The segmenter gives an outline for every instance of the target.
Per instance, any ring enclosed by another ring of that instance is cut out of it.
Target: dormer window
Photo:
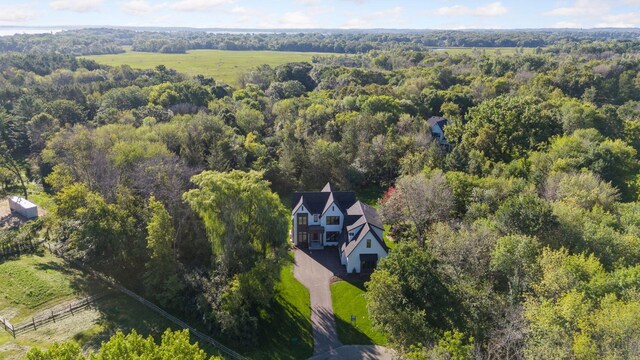
[[[314,214],[313,217],[314,218],[314,222],[318,222],[319,220],[320,215],[318,214]]]

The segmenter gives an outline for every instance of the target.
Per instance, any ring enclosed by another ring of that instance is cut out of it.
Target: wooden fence
[[[4,329],[15,337],[14,327],[13,326],[7,319],[0,317],[0,321],[2,324]]]
[[[30,242],[28,243],[6,244],[0,244],[0,259],[13,256],[18,256],[23,254],[27,254],[35,252],[40,246],[40,242]]]
[[[11,324],[8,320],[0,317],[0,321],[3,325],[5,331],[9,332],[14,338],[20,334],[35,330],[41,326],[46,324],[64,319],[90,307],[93,303],[109,294],[109,292],[105,292],[97,295],[87,297],[71,303],[60,305],[44,311],[42,315],[32,318],[20,324],[16,325]]]
[[[26,321],[18,325],[14,325],[13,332],[14,337],[19,334],[20,334],[35,330],[39,327],[46,324],[64,319],[90,307],[93,303],[109,294],[109,291],[87,297],[72,303],[61,305],[45,311],[42,316],[32,317],[30,321]]]
[[[57,249],[53,248],[49,245],[47,248],[53,253],[96,277],[104,282],[113,288],[118,290],[152,310],[161,316],[182,328],[187,329],[196,337],[205,342],[213,346],[224,354],[229,358],[240,360],[249,360],[237,352],[231,349],[209,336],[199,331],[178,318],[170,314],[156,305],[126,288],[117,282],[112,278],[95,270],[81,262],[68,257]]]

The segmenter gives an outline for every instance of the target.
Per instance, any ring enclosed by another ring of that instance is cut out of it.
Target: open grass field
[[[504,55],[513,55],[517,53],[520,48],[514,47],[488,47],[484,48],[468,47],[460,47],[458,48],[442,48],[432,49],[435,51],[442,52],[446,52],[451,55],[466,54],[471,54],[475,51],[489,55],[495,55],[499,54]],[[525,53],[533,53],[534,48],[522,48]]]
[[[37,330],[19,334],[15,340],[5,329],[0,329],[0,360],[22,359],[31,347],[47,347],[56,342],[75,341],[86,351],[91,351],[96,349],[118,331],[129,332],[133,329],[146,336],[151,335],[157,338],[168,328],[176,330],[171,323],[132,299],[118,292],[113,293],[95,303],[91,309],[82,311],[61,320],[41,326]],[[25,255],[20,258],[5,260],[0,263],[0,315],[7,318],[14,324],[18,324],[43,311],[55,306],[81,297],[97,294],[107,290],[102,284],[86,276],[80,271],[68,266],[63,260],[44,252],[38,255]],[[202,347],[212,355],[216,354],[215,349]]]
[[[367,345],[372,344],[381,345],[385,345],[387,341],[383,334],[374,329],[369,318],[364,296],[365,290],[363,282],[355,282],[339,281],[331,284],[331,290],[332,300],[339,340],[346,345],[356,344],[361,345]],[[351,319],[352,314],[356,316],[356,321],[352,324]]]
[[[61,260],[44,251],[40,254],[25,255],[17,259],[6,260],[0,263],[0,315],[8,319],[16,325],[39,311],[73,299],[83,297],[106,290],[102,285],[94,281],[86,279],[81,272],[68,266]]]
[[[258,349],[246,355],[254,359],[302,359],[310,357],[313,352],[313,341],[310,316],[311,316],[309,291],[293,277],[293,260],[291,256],[291,263],[282,268],[280,284],[278,284],[276,300],[270,311],[262,314],[259,325],[260,329],[259,337],[260,341]]]
[[[236,51],[214,50],[192,50],[184,54],[170,54],[135,52],[130,51],[120,54],[99,55],[86,57],[99,63],[114,66],[127,64],[134,68],[143,69],[153,68],[160,64],[191,76],[200,74],[211,77],[217,80],[221,80],[230,85],[237,85],[238,78],[243,73],[259,65],[266,64],[274,66],[290,62],[309,61],[315,55],[327,55],[319,53],[295,52],[260,51]]]

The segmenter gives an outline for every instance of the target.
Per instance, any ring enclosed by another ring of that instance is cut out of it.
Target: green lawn
[[[310,357],[313,352],[313,341],[310,318],[311,314],[309,292],[303,285],[294,278],[292,257],[291,262],[282,269],[281,276],[281,281],[277,288],[276,300],[269,312],[262,313],[259,325],[259,348],[246,355],[256,359],[301,359]]]
[[[366,301],[364,297],[365,291],[363,282],[355,282],[339,281],[331,284],[331,293],[333,306],[339,339],[344,345],[353,344],[366,345],[370,344],[385,345],[387,341],[385,337],[379,332],[373,328],[367,312]],[[351,319],[352,315],[356,315],[356,321],[352,323]]]
[[[0,263],[0,315],[9,319],[12,323],[17,324],[41,310],[72,299],[78,297],[88,296],[88,294],[106,290],[101,284],[87,278],[80,272],[68,266],[61,260],[42,250],[41,254],[26,255],[14,260],[6,260]]]
[[[72,316],[41,326],[37,330],[19,334],[16,339],[0,328],[0,360],[20,359],[33,347],[47,347],[56,342],[75,341],[86,351],[96,350],[102,342],[107,340],[118,330],[128,333],[133,329],[146,336],[151,335],[157,338],[168,328],[177,329],[171,323],[132,299],[118,292],[114,292],[99,300],[89,309],[76,313]],[[62,260],[46,252],[38,255],[25,255],[19,258],[0,261],[0,315],[7,318],[15,325],[19,324],[54,306],[86,296],[101,293],[107,290],[103,285],[70,266]],[[218,355],[214,348],[206,346],[201,347],[212,355]]]
[[[235,51],[213,50],[192,50],[184,54],[171,54],[136,52],[128,51],[121,54],[115,54],[88,56],[86,58],[94,60],[99,63],[114,66],[126,64],[134,68],[144,69],[153,68],[160,64],[191,76],[200,74],[212,77],[217,80],[221,80],[232,85],[237,85],[238,79],[241,74],[259,65],[266,64],[274,66],[290,62],[310,61],[314,55],[328,55],[320,53],[295,52],[259,51]]]

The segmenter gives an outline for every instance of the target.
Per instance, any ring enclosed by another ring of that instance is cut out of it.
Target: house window
[[[308,215],[306,214],[298,214],[297,217],[297,224],[300,225],[307,225],[308,223]]]
[[[326,234],[327,240],[325,241],[330,242],[338,242],[338,237],[339,239],[340,232],[327,232]]]
[[[313,217],[314,218],[314,222],[318,222],[319,220],[320,215],[318,214],[314,214]]]
[[[367,239],[366,246],[366,248],[371,248],[371,239]]]
[[[340,217],[338,216],[327,216],[326,221],[326,225],[339,225],[340,223]]]
[[[306,232],[298,232],[298,243],[306,243],[308,239],[308,233]]]

